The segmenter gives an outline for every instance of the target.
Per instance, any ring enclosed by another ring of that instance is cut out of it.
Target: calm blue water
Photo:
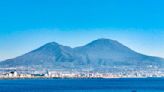
[[[152,79],[25,79],[7,80],[0,80],[0,92],[131,92],[134,90],[137,92],[164,92],[164,79],[160,78],[159,79],[155,78],[156,79],[150,78]]]

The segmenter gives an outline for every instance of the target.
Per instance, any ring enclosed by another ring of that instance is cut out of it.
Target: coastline
[[[25,77],[27,78],[0,78],[0,80],[27,80],[25,79],[30,80],[28,79],[33,80],[39,80],[37,79],[41,80],[39,79],[43,80],[47,80],[51,79],[49,80],[54,79],[92,79],[90,80],[99,79],[109,80],[112,79],[164,79],[164,77],[128,77],[120,78],[122,77],[118,78],[86,78],[88,77],[84,78],[79,78],[75,77],[77,78],[73,77],[75,78],[71,77],[57,77],[59,78],[55,77],[54,78],[42,77],[37,77],[29,78]]]

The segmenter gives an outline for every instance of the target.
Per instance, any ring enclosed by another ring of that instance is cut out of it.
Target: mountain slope
[[[65,46],[60,45],[54,42],[50,43],[49,43],[35,50],[23,55],[16,58],[7,60],[0,63],[0,65],[8,67],[24,66],[28,66],[28,67],[32,66],[49,67],[55,67],[55,63],[56,64],[59,62],[73,62],[74,60],[74,56],[77,56],[75,55],[74,54],[72,48]]]
[[[118,42],[113,40],[107,39],[99,39],[94,41],[84,46],[78,47],[73,49],[77,52],[81,54],[86,56],[92,64],[93,63],[97,62],[100,66],[100,64],[107,65],[137,65],[141,66],[146,65],[156,65],[160,66],[163,65],[163,59],[156,57],[147,56],[136,52],[132,50]]]
[[[162,67],[164,66],[164,59],[156,57],[147,56],[136,52],[116,41],[108,39],[99,39],[94,41],[93,41],[84,46],[73,48],[66,46],[59,45],[58,43],[52,42],[45,45],[35,50],[18,57],[1,62],[0,61],[0,66],[3,67],[25,67],[44,68],[56,68],[65,69],[69,68],[73,69],[82,68],[92,67],[93,69],[95,68],[106,67],[108,68],[112,66],[126,66],[131,67],[136,66],[145,67],[150,65]]]

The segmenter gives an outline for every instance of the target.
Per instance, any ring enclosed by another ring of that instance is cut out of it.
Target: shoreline
[[[48,78],[40,77],[37,77],[33,78],[0,78],[0,80],[24,80],[28,79],[26,80],[31,79],[29,80],[38,79],[46,80],[53,79],[94,79],[92,80],[97,79],[108,79],[106,80],[111,79],[164,79],[164,77],[140,77],[136,78],[132,77],[127,78],[129,77],[125,78],[71,78],[67,77],[61,78],[63,77],[55,78]]]

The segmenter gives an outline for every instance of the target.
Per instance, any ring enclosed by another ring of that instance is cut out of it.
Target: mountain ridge
[[[164,59],[162,58],[151,56],[144,55],[134,51],[126,46],[122,44],[117,41],[103,38],[101,38],[93,41],[83,46],[72,48],[68,46],[64,46],[59,44],[55,42],[51,42],[44,45],[21,56],[11,59],[10,59],[0,62],[0,66],[3,67],[30,67],[49,68],[69,68],[73,69],[78,68],[84,68],[88,66],[95,68],[100,66],[103,67],[120,66],[130,66],[128,67],[135,66],[139,66],[143,67],[151,65],[156,66],[163,67],[164,65]]]

